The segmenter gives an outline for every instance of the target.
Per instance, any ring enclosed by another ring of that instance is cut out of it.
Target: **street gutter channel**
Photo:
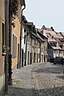
[[[31,74],[31,79],[33,79],[34,84],[34,88],[32,89],[33,91],[33,96],[39,96],[39,93],[37,87],[38,89],[39,85],[36,78],[35,79],[35,74],[34,70],[39,66],[42,64],[40,64],[38,65],[32,69]]]

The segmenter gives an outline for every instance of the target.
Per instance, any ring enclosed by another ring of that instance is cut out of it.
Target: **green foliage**
[[[18,0],[9,0],[9,11],[11,16],[14,17],[12,16],[17,14],[18,6]]]

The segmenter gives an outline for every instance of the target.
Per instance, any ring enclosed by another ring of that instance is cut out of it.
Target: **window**
[[[24,45],[25,43],[26,37],[24,37]]]
[[[64,50],[63,52],[63,57],[64,55]]]
[[[4,23],[2,23],[2,56],[5,51],[5,33],[4,29],[5,31]]]
[[[36,41],[35,39],[34,44],[37,45],[37,40]]]
[[[13,33],[13,49],[12,58],[16,58],[16,54],[17,48],[17,38]]]
[[[30,42],[30,36],[28,34],[27,38],[27,42]]]
[[[26,28],[25,27],[24,32],[26,32]]]

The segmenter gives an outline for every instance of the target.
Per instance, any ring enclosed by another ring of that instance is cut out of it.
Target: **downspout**
[[[8,52],[9,40],[9,0],[5,0],[5,34],[6,32],[5,37],[5,43],[6,49],[5,62],[5,93],[8,93]]]
[[[40,46],[39,44],[40,49],[40,53],[38,54],[40,54],[40,58],[39,62],[41,62],[41,45],[42,41],[40,41]]]
[[[31,40],[30,44],[31,42],[31,47],[30,58],[30,64],[32,64],[32,38],[31,36]]]
[[[27,7],[26,6],[24,3],[24,7],[25,8],[21,9],[21,24],[20,37],[20,63],[19,68],[21,67],[21,63],[23,68],[23,62],[22,57],[23,59],[22,55],[23,57],[23,53],[21,48],[22,44],[22,14],[23,10]]]
[[[26,30],[27,33],[26,34],[25,45],[25,67],[27,63],[27,42],[28,30]]]

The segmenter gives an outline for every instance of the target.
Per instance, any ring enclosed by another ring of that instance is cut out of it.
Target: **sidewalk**
[[[34,67],[35,69],[38,65],[39,67],[39,64],[32,64],[30,65],[24,66],[24,68],[16,69],[16,67],[13,71],[13,77],[12,75],[13,79],[13,86],[10,86],[9,89],[8,95],[4,95],[7,96],[37,96],[34,90],[34,80],[32,75],[32,71]]]

